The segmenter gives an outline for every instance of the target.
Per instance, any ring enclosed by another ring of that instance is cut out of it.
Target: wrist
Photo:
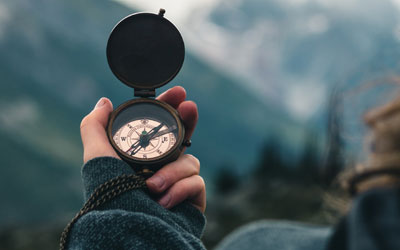
[[[97,187],[106,182],[114,178],[125,174],[126,175],[134,174],[135,173],[131,167],[123,161],[113,157],[98,157],[88,161],[82,168],[82,175],[84,190],[85,202]]]

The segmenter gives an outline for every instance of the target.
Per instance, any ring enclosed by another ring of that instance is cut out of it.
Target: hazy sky
[[[246,88],[251,89],[255,95],[259,95],[261,100],[270,99],[274,96],[284,103],[290,112],[298,118],[306,120],[319,110],[326,97],[325,83],[321,82],[318,75],[302,80],[308,84],[301,85],[297,78],[292,81],[285,76],[284,80],[277,80],[281,69],[279,62],[284,55],[272,53],[280,50],[274,42],[269,43],[271,53],[268,54],[268,64],[270,68],[270,79],[274,79],[275,85],[265,83],[265,75],[260,75],[260,79],[255,77],[259,75],[257,69],[258,62],[254,53],[260,46],[257,42],[269,42],[261,36],[265,30],[265,24],[262,28],[255,26],[246,33],[252,37],[252,44],[246,39],[242,43],[239,37],[231,35],[208,20],[207,14],[214,6],[222,1],[226,4],[245,3],[246,0],[114,0],[141,11],[157,13],[160,7],[166,9],[166,18],[175,24],[185,35],[185,44],[193,53],[218,69],[243,80],[246,84]],[[337,9],[345,12],[349,10],[357,13],[363,0],[278,0],[282,3],[295,6],[310,2],[317,2],[328,9]],[[306,28],[315,33],[322,33],[329,28],[329,20],[323,15],[311,16]],[[400,9],[400,0],[391,0],[396,6]],[[400,24],[398,30],[394,32],[400,41]],[[226,60],[232,56],[232,50],[236,56],[234,60]],[[369,1],[379,6],[379,0]],[[189,17],[198,10],[196,18]],[[284,93],[277,92],[281,89],[284,89]]]
[[[120,2],[129,6],[134,7],[142,11],[157,12],[161,7],[167,10],[166,14],[170,20],[179,25],[186,19],[187,15],[189,15],[193,9],[200,7],[207,7],[214,4],[219,2],[221,0],[197,0],[199,1],[191,0],[114,0]]]
[[[160,8],[166,8],[170,16],[176,19],[175,22],[182,22],[190,12],[193,9],[203,6],[212,5],[222,0],[158,0],[115,0],[123,3],[137,8],[143,10],[155,12]],[[357,1],[345,0],[284,0],[288,3],[295,4],[299,4],[310,1],[323,2],[330,4],[351,4]],[[400,8],[400,0],[390,0],[394,3]],[[230,0],[233,1],[244,1],[242,0]]]

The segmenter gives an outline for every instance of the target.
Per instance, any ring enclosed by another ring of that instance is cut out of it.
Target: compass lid
[[[166,84],[176,76],[183,64],[185,52],[183,39],[176,27],[169,21],[163,17],[165,11],[161,9],[159,14],[145,13],[138,13],[130,15],[121,20],[114,28],[111,33],[107,45],[107,57],[108,63],[112,71],[118,79],[128,86],[135,88],[135,92],[143,90],[153,90]]]

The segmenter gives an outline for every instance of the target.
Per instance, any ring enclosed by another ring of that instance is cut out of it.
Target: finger
[[[204,213],[206,205],[206,197],[205,184],[203,178],[198,175],[194,175],[192,176],[181,180],[173,185],[162,198],[158,201],[160,205],[168,209],[169,209],[186,200],[194,206]]]
[[[187,154],[181,156],[175,161],[168,164],[156,172],[153,176],[149,178],[146,182],[150,191],[154,193],[160,193],[165,191],[175,183],[185,178],[189,177],[193,175],[198,175],[200,171],[200,163],[198,159],[191,155]]]
[[[184,123],[185,127],[185,139],[190,139],[196,126],[198,119],[198,109],[196,104],[192,101],[184,101],[179,105],[178,109],[177,109]]]
[[[176,109],[185,99],[186,97],[186,92],[184,88],[180,86],[176,86],[164,92],[159,96],[158,95],[157,100],[163,101],[167,103]]]
[[[93,158],[103,156],[109,156],[119,158],[109,142],[106,133],[106,128],[108,120],[109,115],[113,109],[111,101],[109,99],[102,97],[98,102],[95,107],[82,121],[80,126],[81,136],[84,152],[83,157],[84,163]]]

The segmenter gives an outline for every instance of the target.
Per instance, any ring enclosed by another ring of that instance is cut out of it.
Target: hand
[[[147,180],[148,188],[154,193],[163,194],[159,202],[167,208],[171,208],[186,199],[201,211],[204,212],[205,208],[205,187],[204,182],[198,174],[201,166],[195,157],[188,155],[182,155],[178,160],[167,165]],[[120,159],[120,158],[112,147],[108,140],[105,129],[107,125],[109,115],[113,109],[112,104],[108,98],[101,98],[98,102],[93,110],[82,120],[80,128],[83,147],[83,159],[84,163],[96,157],[108,156]],[[157,99],[166,102],[178,111],[185,125],[185,139],[190,139],[198,120],[198,113],[196,104],[191,101],[185,101],[186,93],[182,87],[174,87],[161,94]],[[158,186],[157,183],[164,183]]]
[[[147,180],[147,184],[150,191],[156,194],[162,194],[162,196],[158,202],[165,208],[171,208],[185,200],[187,200],[194,206],[204,213],[206,204],[206,200],[205,183],[201,176],[199,176],[200,168],[200,163],[197,158],[189,154],[185,154],[180,156],[177,160],[168,164],[156,172],[152,177]]]
[[[109,114],[112,112],[113,108],[112,104],[108,98],[101,98],[96,105],[92,112],[83,119],[80,126],[83,145],[84,150],[83,155],[83,159],[84,163],[93,158],[103,156],[111,156],[120,159],[120,158],[112,147],[108,140],[105,129],[107,125]],[[197,123],[198,117],[197,107],[195,103],[191,101],[185,101],[186,93],[182,87],[174,87],[161,94],[157,99],[166,102],[176,109],[177,109],[185,125],[185,139],[190,139],[191,136]]]

